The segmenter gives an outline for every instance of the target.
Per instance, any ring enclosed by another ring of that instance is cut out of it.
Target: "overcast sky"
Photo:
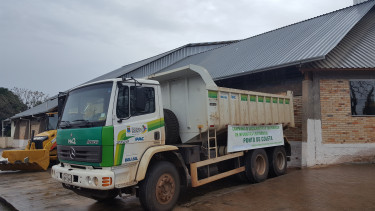
[[[123,66],[167,51],[189,43],[234,40],[247,38],[268,31],[311,18],[352,5],[352,0],[209,0],[67,0],[0,0],[0,87],[12,88],[17,87],[46,92],[51,96]]]

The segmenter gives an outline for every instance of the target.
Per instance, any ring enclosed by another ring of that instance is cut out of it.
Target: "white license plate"
[[[63,173],[62,175],[62,179],[63,181],[68,183],[72,183],[72,175],[71,174]]]

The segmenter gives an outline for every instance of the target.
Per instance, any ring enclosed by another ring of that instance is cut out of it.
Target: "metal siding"
[[[208,70],[214,79],[221,79],[249,73],[302,63],[323,59],[368,12],[374,6],[375,0],[346,8],[311,19],[285,27],[256,36],[241,41],[227,46],[188,57],[161,71],[169,70],[191,64],[202,66]]]

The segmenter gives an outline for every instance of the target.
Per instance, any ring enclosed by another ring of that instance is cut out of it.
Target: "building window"
[[[362,116],[371,115],[375,115],[375,80],[351,80],[350,83],[351,108],[351,112],[353,116],[358,115]]]

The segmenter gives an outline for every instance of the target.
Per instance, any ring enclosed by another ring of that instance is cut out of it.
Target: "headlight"
[[[94,176],[93,181],[96,187],[97,185],[98,187],[98,183],[99,181],[97,177],[95,177]]]
[[[32,140],[37,141],[43,141],[48,139],[48,136],[36,136],[32,138],[34,139]]]
[[[89,176],[86,177],[87,183],[91,185],[92,183],[92,178]]]

